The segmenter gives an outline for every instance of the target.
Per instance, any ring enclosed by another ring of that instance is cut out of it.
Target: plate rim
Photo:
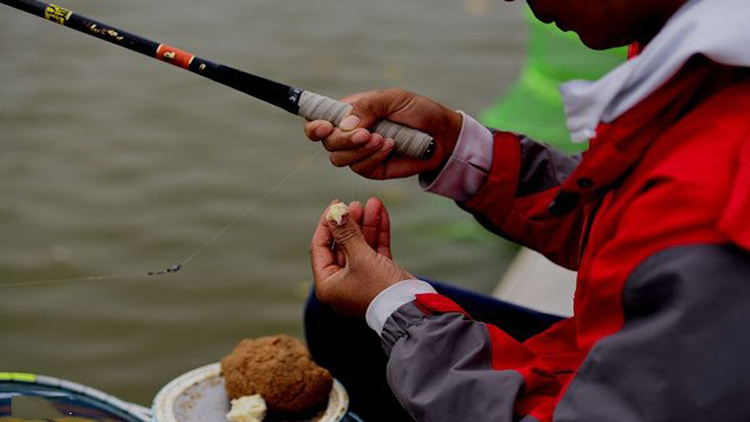
[[[210,378],[220,376],[221,370],[220,362],[216,362],[193,369],[179,376],[168,383],[158,392],[153,401],[152,406],[152,422],[179,422],[170,410],[174,408],[174,404],[182,393],[191,387]],[[333,421],[339,421],[348,413],[349,403],[348,393],[344,387],[335,377],[333,381],[332,391],[336,390],[342,398],[340,408],[333,408],[327,407],[323,417],[321,417],[320,422]]]

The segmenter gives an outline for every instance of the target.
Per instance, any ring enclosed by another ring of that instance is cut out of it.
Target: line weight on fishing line
[[[0,0],[4,4],[35,15],[83,33],[171,64],[235,89],[309,120],[326,120],[337,126],[351,109],[351,105],[308,91],[293,87],[227,66],[207,60],[177,48],[147,39],[75,13],[63,7],[34,0]],[[433,154],[435,147],[433,138],[423,132],[384,119],[371,129],[387,138],[394,139],[397,153],[417,158],[428,159]]]
[[[62,283],[89,281],[109,280],[123,278],[130,278],[172,275],[178,272],[197,256],[202,253],[226,232],[237,224],[248,214],[288,182],[297,174],[323,152],[319,150],[309,156],[306,160],[288,173],[282,179],[253,202],[241,212],[236,215],[234,219],[225,225],[210,238],[204,242],[190,254],[177,263],[169,266],[163,269],[132,273],[124,273],[77,277],[24,281],[19,281],[0,283],[0,289],[35,286]]]

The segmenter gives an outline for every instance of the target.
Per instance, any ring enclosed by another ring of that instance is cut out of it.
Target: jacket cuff
[[[414,301],[418,294],[431,293],[436,293],[436,291],[429,283],[416,279],[400,281],[399,282],[387,288],[378,294],[368,307],[365,317],[367,324],[379,335],[381,335],[386,320],[399,308],[405,304]]]
[[[433,292],[428,292],[416,294],[414,300],[404,304],[392,312],[386,321],[380,333],[382,346],[387,355],[390,355],[391,351],[394,346],[402,337],[407,336],[410,328],[420,324],[427,318],[444,318],[448,314],[460,314],[462,318],[466,318],[470,319],[469,315],[457,304],[450,299],[437,293],[433,288]]]
[[[464,201],[473,196],[485,182],[492,163],[493,147],[493,141],[492,132],[470,116],[459,111],[462,116],[462,127],[453,153],[443,168],[437,175],[424,173],[419,176],[419,184],[425,191],[437,194],[458,201]]]

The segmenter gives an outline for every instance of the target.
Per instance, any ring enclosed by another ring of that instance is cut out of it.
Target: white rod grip
[[[434,149],[433,137],[425,133],[387,120],[381,120],[371,130],[378,133],[386,138],[390,138],[395,141],[396,149],[398,153],[412,157],[425,159],[429,158]],[[309,120],[325,120],[330,122],[337,127],[352,107],[350,104],[345,103],[317,94],[307,91],[303,91],[298,102],[299,108],[299,115]]]

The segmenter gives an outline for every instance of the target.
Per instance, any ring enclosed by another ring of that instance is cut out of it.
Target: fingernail
[[[327,136],[329,131],[327,127],[321,126],[319,126],[319,127],[315,129],[315,134],[319,139]]]
[[[352,130],[358,126],[360,122],[360,120],[357,116],[353,115],[350,115],[346,117],[340,122],[339,126],[342,130],[347,131]]]
[[[385,153],[385,151],[389,151],[394,148],[395,144],[395,142],[393,139],[389,138],[388,138],[384,141],[382,149]]]
[[[361,131],[357,131],[354,135],[353,134],[351,139],[353,143],[358,144],[366,142],[369,139],[370,135],[366,130],[359,130]]]
[[[383,141],[382,138],[377,137],[379,138],[372,138],[368,144],[367,143],[366,148],[369,150],[374,150],[378,149],[383,145]]]

